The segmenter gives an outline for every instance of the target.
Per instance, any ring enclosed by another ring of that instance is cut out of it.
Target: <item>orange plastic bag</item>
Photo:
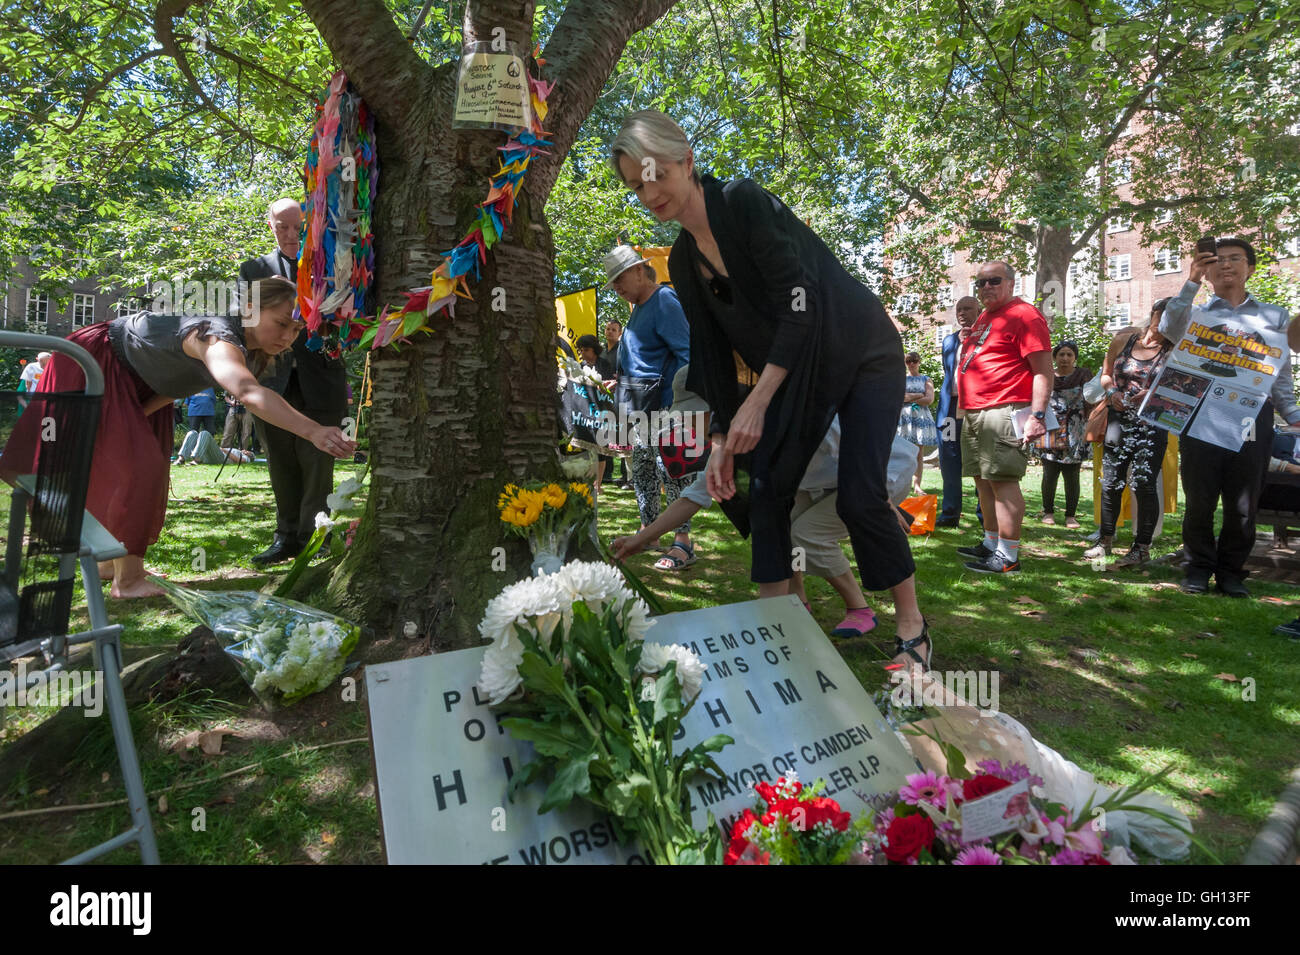
[[[938,504],[936,494],[927,494],[907,498],[899,506],[914,518],[910,528],[910,534],[919,535],[931,533],[935,530]]]

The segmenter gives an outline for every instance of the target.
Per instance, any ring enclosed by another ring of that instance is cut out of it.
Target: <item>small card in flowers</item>
[[[963,803],[961,809],[962,841],[968,842],[997,835],[1018,828],[1030,813],[1030,780],[1025,779],[985,796]]]

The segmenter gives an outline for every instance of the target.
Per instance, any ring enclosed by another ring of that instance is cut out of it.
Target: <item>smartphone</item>
[[[1196,246],[1197,255],[1204,252],[1217,253],[1217,242],[1215,236],[1204,236],[1197,241]]]

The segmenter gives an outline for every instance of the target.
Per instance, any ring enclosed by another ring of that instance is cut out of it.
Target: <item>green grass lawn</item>
[[[1300,595],[1292,585],[1251,582],[1256,600],[1184,595],[1175,587],[1181,573],[1164,563],[1137,572],[1098,571],[1082,560],[1083,535],[1092,530],[1090,485],[1085,471],[1082,531],[1025,522],[1022,574],[996,578],[966,571],[952,548],[975,540],[972,490],[962,529],[913,538],[922,608],[931,623],[937,669],[999,671],[1001,710],[1023,722],[1036,737],[1113,786],[1170,763],[1176,768],[1159,789],[1191,817],[1198,835],[1224,862],[1239,862],[1300,755],[1300,645],[1271,633],[1274,626],[1299,614]],[[138,708],[132,715],[148,790],[185,785],[168,793],[166,811],[153,814],[162,856],[167,862],[376,862],[382,859],[368,744],[350,741],[366,735],[365,704],[322,694],[270,717],[255,707],[201,696]],[[147,563],[175,580],[207,589],[258,589],[270,578],[253,570],[248,558],[270,543],[274,519],[265,467],[228,468],[214,485],[215,467],[175,468],[167,526]],[[671,612],[749,599],[748,549],[715,507],[695,519],[699,563],[678,575],[654,571],[652,554],[630,561]],[[122,798],[107,720],[93,720],[73,761],[50,778],[21,778],[0,797],[0,813]],[[51,863],[113,834],[127,819],[124,807],[0,819],[0,860]],[[177,642],[193,625],[163,599],[109,603],[110,616],[125,626],[129,659]],[[846,659],[868,689],[882,685],[894,628],[886,595],[868,595],[881,623],[869,636],[839,645]],[[613,490],[603,496],[599,531],[605,539],[636,529],[635,499],[630,491]],[[187,732],[223,726],[236,730],[217,757],[172,748]],[[843,615],[838,599],[824,580],[807,579],[815,617],[828,631]],[[48,711],[19,711],[4,725],[0,748],[38,723]],[[1164,555],[1179,545],[1179,516],[1170,515],[1152,554]],[[1038,514],[1038,471],[1032,469],[1024,484],[1030,515]],[[105,861],[133,862],[136,851],[124,848]],[[926,471],[927,488],[938,488],[938,472]],[[254,770],[216,778],[252,764]]]

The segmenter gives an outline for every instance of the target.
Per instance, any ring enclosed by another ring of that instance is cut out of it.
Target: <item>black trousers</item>
[[[1181,471],[1185,501],[1183,540],[1189,571],[1215,575],[1220,582],[1226,579],[1244,580],[1247,575],[1244,565],[1254,545],[1256,536],[1255,519],[1271,449],[1273,407],[1267,401],[1256,421],[1256,440],[1246,441],[1239,451],[1233,451],[1190,437],[1183,438],[1180,445]],[[1221,501],[1223,511],[1222,527],[1217,541],[1214,532],[1214,517]]]
[[[839,408],[841,432],[838,478],[837,513],[847,527],[863,589],[877,591],[891,588],[916,573],[907,536],[900,525],[887,495],[887,465],[902,406],[903,371],[892,372],[860,371]],[[750,489],[750,516],[752,536],[752,580],[756,583],[775,583],[792,576],[792,547],[789,521],[794,498],[778,498],[770,484],[765,443],[761,440],[755,451]],[[774,415],[770,414],[765,427],[771,427]]]
[[[316,513],[327,511],[326,499],[333,490],[334,457],[318,450],[310,441],[256,418],[255,424],[259,437],[267,455],[271,483],[276,503],[276,533],[290,537],[303,544],[314,531]],[[291,375],[283,397],[296,410],[318,423],[329,426],[340,426],[344,411],[330,411],[306,408],[295,370]]]
[[[1043,474],[1041,486],[1043,513],[1054,514],[1055,494],[1059,476],[1063,479],[1065,494],[1065,518],[1075,517],[1080,494],[1080,463],[1063,464],[1043,458],[1042,462]]]

